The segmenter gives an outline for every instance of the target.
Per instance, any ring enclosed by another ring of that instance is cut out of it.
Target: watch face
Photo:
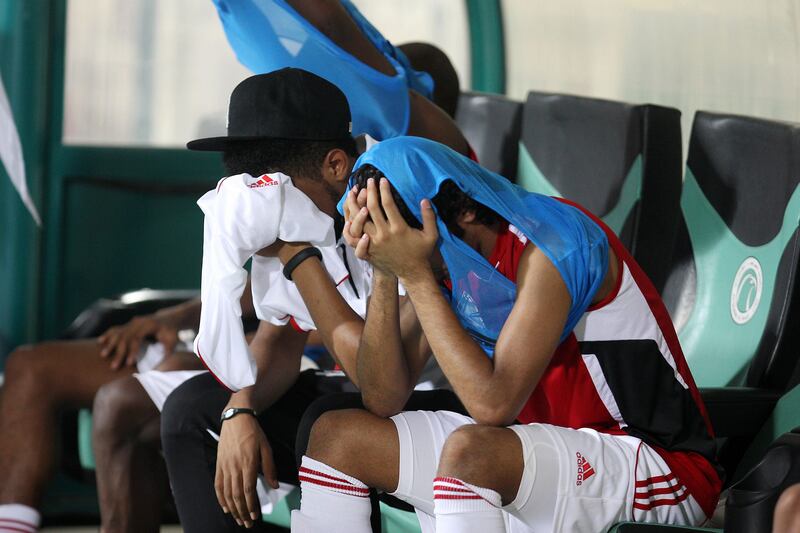
[[[223,418],[226,419],[228,419],[235,414],[235,408],[230,408],[226,410],[225,410],[223,414]]]

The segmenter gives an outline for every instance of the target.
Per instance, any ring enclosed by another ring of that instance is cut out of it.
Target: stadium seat
[[[720,446],[720,458],[728,473],[730,517],[726,516],[726,531],[749,531],[736,526],[771,521],[771,510],[781,489],[800,480],[800,437],[791,432],[800,425],[800,288],[796,282],[800,267],[800,125],[737,116],[698,112],[694,119],[681,206],[682,211],[672,266],[663,295],[679,330],[681,343],[707,406]],[[711,530],[631,524],[615,525],[614,532],[677,531],[707,531]]]
[[[681,183],[681,143],[680,112],[675,109],[652,105],[635,105],[619,102],[558,94],[530,92],[523,108],[517,182],[528,190],[548,195],[564,197],[579,203],[603,219],[619,236],[659,290],[663,287],[677,224]]]
[[[484,167],[514,181],[517,174],[518,142],[520,134],[521,103],[497,94],[470,92],[460,95],[456,116],[456,122],[475,151],[479,161]]]
[[[681,215],[672,265],[663,296],[674,320],[685,355],[699,386],[746,385],[784,391],[795,364],[800,344],[800,334],[796,286],[800,249],[800,187],[800,126],[754,118],[698,112],[694,120],[681,202]]]

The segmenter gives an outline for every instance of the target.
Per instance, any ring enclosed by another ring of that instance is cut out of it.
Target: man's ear
[[[456,219],[456,223],[459,228],[463,231],[468,231],[470,227],[476,223],[476,216],[475,211],[469,210],[465,210],[460,213]]]
[[[323,163],[323,177],[330,182],[346,182],[350,177],[351,158],[345,151],[338,148],[333,148],[326,156]]]
[[[474,224],[476,220],[476,215],[475,211],[470,210],[466,210],[461,212],[457,218],[457,223],[462,227],[470,224]]]

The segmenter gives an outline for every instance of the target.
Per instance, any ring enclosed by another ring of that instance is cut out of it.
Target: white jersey
[[[362,269],[363,263],[348,256],[347,247],[340,248],[335,241],[333,219],[318,209],[310,199],[292,184],[291,178],[279,172],[255,177],[243,174],[221,179],[215,189],[205,194],[198,202],[205,215],[201,297],[202,303],[200,326],[194,350],[207,367],[223,385],[234,391],[254,384],[256,376],[256,366],[247,344],[242,326],[240,299],[247,280],[246,261],[253,257],[251,272],[253,299],[258,318],[279,325],[293,319],[303,329],[313,329],[313,322],[295,286],[282,275],[283,266],[278,258],[257,256],[256,252],[272,244],[278,239],[288,242],[308,242],[320,249],[325,267],[347,301],[363,315],[366,303],[357,301],[362,294],[355,283],[368,283],[369,277],[362,272],[351,274],[350,270]]]

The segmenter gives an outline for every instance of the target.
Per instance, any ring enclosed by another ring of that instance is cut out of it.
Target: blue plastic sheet
[[[366,133],[379,141],[407,133],[409,118],[409,103],[408,90],[413,89],[430,99],[433,91],[433,82],[428,74],[413,70],[404,54],[385,39],[348,0],[340,1],[364,34],[388,60],[396,72],[394,76],[386,75],[366,65],[342,49],[306,20],[283,0],[213,0],[224,28],[226,35],[240,62],[254,73],[265,73],[287,67],[301,68],[314,73],[337,85],[345,93],[351,108],[354,135]]]
[[[441,144],[417,137],[400,137],[380,143],[361,156],[356,164],[356,168],[368,163],[379,169],[387,178],[417,218],[421,220],[419,204],[422,199],[433,199],[444,181],[451,180],[471,197],[494,211],[525,234],[532,243],[543,251],[559,271],[571,296],[571,306],[561,337],[562,342],[575,327],[590,304],[606,274],[608,266],[608,240],[602,229],[579,209],[550,197],[528,192]],[[483,257],[460,239],[451,234],[439,218],[440,248],[452,281],[451,306],[465,328],[489,355],[493,355],[494,345],[515,301],[516,285],[501,274]],[[338,208],[343,210],[343,199]]]

